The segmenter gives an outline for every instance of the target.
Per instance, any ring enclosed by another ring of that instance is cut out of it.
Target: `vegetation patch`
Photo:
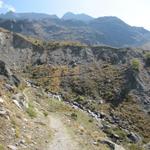
[[[48,112],[46,111],[43,112],[43,113],[46,118],[48,116]]]
[[[71,116],[72,119],[77,120],[77,114],[76,113],[72,113]]]
[[[118,127],[113,127],[111,128],[107,128],[109,129],[105,130],[105,134],[106,132],[108,136],[112,138],[115,138],[112,136],[117,135],[119,138],[120,139],[124,142],[127,142],[127,134],[124,132],[126,131],[124,131]]]
[[[136,71],[139,71],[140,65],[140,61],[137,59],[132,59],[131,64],[132,69]]]
[[[1,143],[0,146],[0,150],[4,150],[4,147]]]
[[[37,117],[37,113],[32,103],[29,103],[29,105],[26,111],[31,118],[33,118]]]
[[[137,144],[130,144],[129,149],[130,150],[143,150],[143,148]]]

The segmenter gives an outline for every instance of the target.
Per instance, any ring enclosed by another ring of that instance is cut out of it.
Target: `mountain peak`
[[[77,20],[81,21],[88,22],[94,19],[94,18],[88,15],[83,13],[79,14],[75,14],[71,12],[66,12],[68,13],[64,14],[65,15],[61,18],[64,20]]]

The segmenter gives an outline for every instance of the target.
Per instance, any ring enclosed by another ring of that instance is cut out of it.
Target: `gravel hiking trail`
[[[49,116],[50,122],[50,128],[53,130],[54,134],[53,138],[51,142],[48,146],[48,150],[80,150],[77,143],[76,143],[68,132],[65,126],[59,117],[55,115],[51,115]]]

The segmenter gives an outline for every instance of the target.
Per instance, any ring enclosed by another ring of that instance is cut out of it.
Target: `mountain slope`
[[[105,38],[105,43],[109,45],[113,45],[115,42],[115,45],[120,46],[120,45],[124,46],[135,45],[140,45],[145,42],[149,40],[150,38],[150,32],[146,30],[143,28],[139,28],[130,26],[118,18],[116,17],[103,17],[93,20],[90,24],[90,26],[97,31],[102,31],[103,34]]]
[[[121,20],[115,17],[102,17],[95,19],[91,19],[91,21],[83,21],[85,16],[83,14],[83,18],[77,15],[77,16],[73,14],[73,16],[71,20],[65,19],[60,19],[56,17],[50,16],[45,15],[39,16],[39,14],[28,14],[26,15],[28,16],[24,17],[23,16],[19,18],[15,17],[17,19],[11,20],[13,19],[3,19],[3,17],[0,17],[0,27],[2,27],[6,29],[26,35],[27,35],[40,38],[45,40],[58,41],[76,41],[89,45],[107,45],[115,47],[141,46],[142,45],[150,41],[150,33],[149,31],[142,28],[134,27],[130,26]],[[22,14],[12,14],[17,16],[20,15],[24,15]],[[79,18],[81,19],[76,19]]]

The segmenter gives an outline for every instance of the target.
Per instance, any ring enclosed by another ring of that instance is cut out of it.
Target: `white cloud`
[[[4,3],[4,8],[8,11],[10,11],[15,12],[16,10],[13,6],[5,4]]]
[[[3,1],[0,0],[0,10],[3,6]]]
[[[12,11],[15,12],[16,10],[13,6],[8,4],[4,3],[4,1],[0,0],[0,12],[2,10],[4,12]]]

